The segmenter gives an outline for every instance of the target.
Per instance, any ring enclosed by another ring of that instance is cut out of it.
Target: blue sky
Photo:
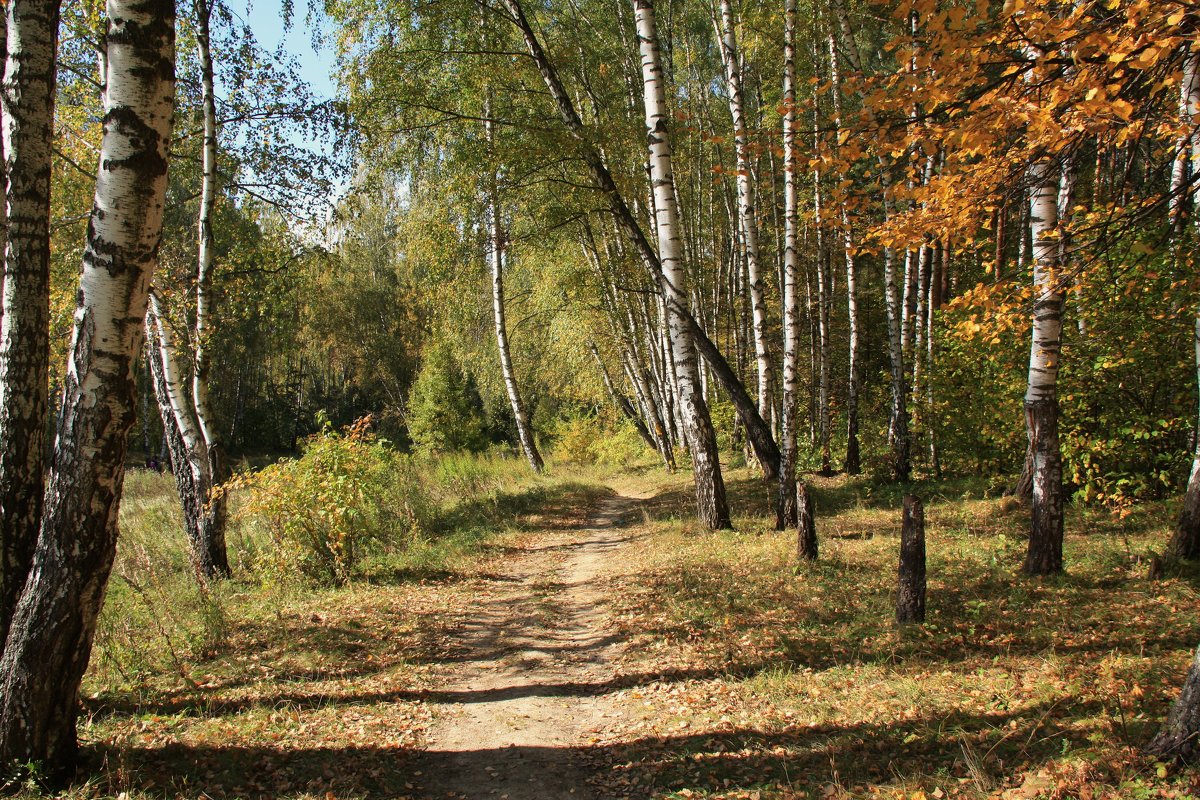
[[[334,66],[335,56],[332,43],[328,41],[321,42],[318,49],[313,48],[313,27],[307,18],[310,14],[306,0],[295,0],[291,28],[285,32],[283,23],[282,0],[229,0],[229,8],[250,23],[261,45],[271,51],[281,43],[287,51],[295,57],[300,65],[302,78],[313,87],[314,92],[325,98],[335,97],[336,87],[330,76]],[[322,13],[314,11],[312,15],[319,32],[327,30],[328,24]]]

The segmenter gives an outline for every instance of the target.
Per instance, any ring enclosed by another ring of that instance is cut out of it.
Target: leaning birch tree
[[[80,684],[89,660],[97,620],[114,557],[128,434],[135,418],[135,365],[141,350],[149,286],[162,231],[174,96],[174,3],[163,0],[108,0],[103,130],[93,207],[90,217],[56,439],[39,536],[30,574],[19,601],[0,662],[0,764],[40,764],[45,775],[61,779],[69,774],[77,755],[76,720]]]

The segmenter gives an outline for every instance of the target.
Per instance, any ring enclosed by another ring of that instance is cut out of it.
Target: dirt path
[[[546,800],[590,797],[582,748],[594,741],[594,733],[618,712],[607,697],[616,677],[615,660],[623,645],[609,630],[603,580],[620,569],[616,552],[633,534],[628,525],[637,511],[637,498],[615,495],[605,498],[583,526],[550,531],[527,542],[505,565],[505,573],[487,580],[475,602],[453,628],[448,663],[436,677],[432,698],[439,719],[428,735],[428,747],[414,768],[414,789],[424,798],[506,798],[510,800]]]

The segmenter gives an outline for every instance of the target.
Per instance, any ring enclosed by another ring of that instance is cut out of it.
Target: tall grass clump
[[[172,476],[148,470],[135,469],[127,471],[120,513],[121,538],[99,625],[93,668],[105,685],[139,686],[152,676],[167,673],[188,680],[188,663],[217,654],[225,644],[229,628],[226,597],[229,587],[197,583],[183,528],[182,516]]]

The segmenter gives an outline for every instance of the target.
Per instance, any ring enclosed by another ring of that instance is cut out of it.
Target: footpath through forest
[[[628,525],[637,515],[637,498],[620,495],[607,496],[581,526],[550,527],[523,544],[504,566],[504,573],[491,578],[497,589],[467,610],[458,624],[449,630],[449,659],[433,674],[435,723],[427,734],[427,749],[416,761],[412,775],[419,796],[529,800],[590,797],[585,749],[619,712],[608,692],[617,684],[617,660],[623,644],[608,622],[606,579],[616,577],[626,563],[615,554],[636,530]]]

